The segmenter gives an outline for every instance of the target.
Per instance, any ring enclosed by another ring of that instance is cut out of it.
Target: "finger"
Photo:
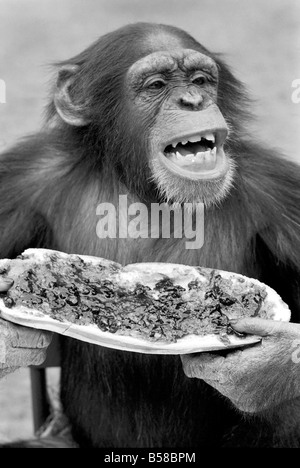
[[[1,365],[3,368],[20,367],[27,367],[33,365],[40,365],[45,361],[46,357],[46,349],[28,349],[10,348],[8,350],[5,363]]]
[[[9,342],[12,347],[17,348],[43,348],[49,345],[51,341],[52,337],[52,333],[19,325],[14,324],[10,322],[0,319],[0,334],[4,335]]]
[[[30,348],[34,349],[35,348],[39,349],[46,348],[51,342],[53,334],[50,332],[43,331],[35,329],[20,326],[16,326],[15,332],[12,338],[11,345],[14,348]]]
[[[230,323],[233,329],[239,332],[262,336],[262,337],[266,336],[275,335],[282,332],[286,329],[286,323],[279,321],[269,320],[258,318],[241,318],[243,319],[231,320],[230,319]]]
[[[204,353],[199,354],[182,355],[181,358],[184,372],[188,377],[193,378],[199,378],[205,380],[218,380],[218,375],[223,364],[224,364],[225,358],[221,356],[214,354]]]
[[[13,279],[6,277],[0,277],[0,293],[7,292],[12,285],[13,285],[14,281]]]

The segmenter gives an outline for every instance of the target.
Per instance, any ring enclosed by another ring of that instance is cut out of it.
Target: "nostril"
[[[201,96],[197,96],[185,95],[180,98],[180,103],[182,107],[192,109],[199,109],[201,106],[203,102],[203,97]]]

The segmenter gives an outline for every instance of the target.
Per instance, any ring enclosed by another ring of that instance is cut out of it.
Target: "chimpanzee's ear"
[[[55,93],[54,97],[54,101],[57,112],[62,119],[67,123],[74,126],[83,126],[89,124],[88,120],[84,117],[84,110],[83,106],[75,103],[71,93],[72,86],[76,79],[76,74],[80,66],[68,64],[70,65],[65,65],[59,70],[56,85]]]

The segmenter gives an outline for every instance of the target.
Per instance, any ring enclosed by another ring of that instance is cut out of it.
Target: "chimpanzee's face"
[[[143,122],[143,127],[149,128],[148,143],[151,170],[153,178],[161,192],[170,203],[203,202],[207,204],[218,202],[227,192],[233,176],[233,164],[229,156],[225,154],[223,146],[228,133],[228,129],[224,118],[217,105],[218,79],[218,67],[213,59],[196,50],[178,48],[177,39],[175,47],[150,53],[133,64],[128,71],[126,79],[130,101],[130,112],[134,113],[137,121]]]

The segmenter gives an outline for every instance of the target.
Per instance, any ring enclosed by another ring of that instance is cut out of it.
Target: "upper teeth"
[[[182,145],[186,145],[189,142],[193,143],[198,142],[200,142],[202,138],[203,138],[212,142],[215,143],[215,138],[214,134],[210,133],[206,133],[208,134],[199,135],[195,135],[190,137],[187,138],[189,139],[184,139],[180,141],[173,142],[172,145],[173,148],[177,148],[176,147],[180,142]]]
[[[211,140],[209,141],[215,142],[215,136],[212,134],[208,134],[203,137],[207,140]]]

